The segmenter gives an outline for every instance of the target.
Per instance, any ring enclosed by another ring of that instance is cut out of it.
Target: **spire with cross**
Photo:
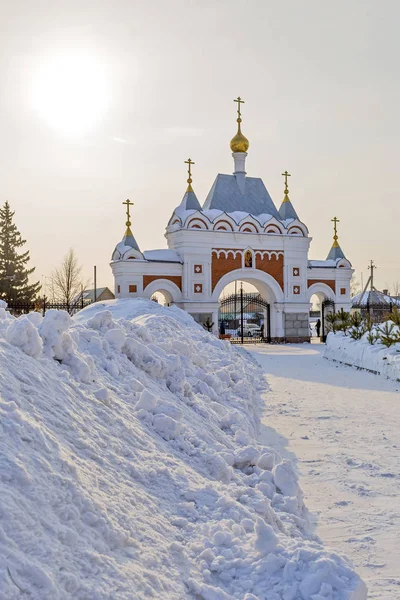
[[[130,214],[130,206],[134,206],[132,205],[135,204],[128,199],[124,202],[121,203],[124,205],[126,205],[126,213],[127,219],[126,224],[127,228],[129,228],[131,227]]]
[[[195,164],[190,157],[184,161],[184,164],[188,166],[187,171],[188,175],[187,182],[187,188],[180,206],[185,210],[201,210],[201,206],[197,198],[192,186],[192,166]]]
[[[333,247],[339,247],[338,241],[337,228],[337,223],[339,223],[341,221],[336,217],[330,220],[334,223],[334,237],[333,235],[334,242]]]
[[[188,175],[187,184],[188,182],[187,192],[193,192],[193,189],[191,185],[192,183],[191,170],[191,166],[195,164],[191,159],[192,158],[188,158],[188,160],[184,161],[188,166]]]
[[[126,208],[126,228],[124,236],[121,243],[125,246],[129,247],[135,250],[140,253],[140,250],[135,238],[131,230],[131,224],[132,226],[131,219],[130,210],[134,203],[128,199],[122,203]]]
[[[336,261],[339,259],[344,259],[345,256],[338,242],[337,224],[341,221],[335,216],[331,221],[334,225],[333,243],[329,253],[326,260],[332,260]]]
[[[233,99],[235,100],[233,101],[237,103],[237,113],[238,115],[237,122],[240,124],[242,120],[241,117],[241,106],[239,106],[243,103],[245,103],[245,101],[241,99],[240,95],[237,99]]]
[[[288,189],[288,177],[292,176],[291,175],[287,170],[281,175],[285,177],[285,188],[284,193],[287,194],[288,194],[289,190]]]
[[[292,219],[298,219],[298,216],[290,200],[288,195],[289,191],[288,184],[288,178],[292,175],[286,170],[281,174],[284,178],[284,182],[285,186],[284,191],[284,196],[279,212],[280,215],[283,220]]]
[[[238,98],[233,100],[233,101],[237,103],[237,118],[238,130],[236,134],[232,139],[230,143],[230,147],[233,153],[246,153],[249,147],[249,142],[247,138],[242,134],[241,129],[241,124],[242,120],[241,115],[241,106],[244,102],[240,96]],[[235,174],[241,172],[245,173],[244,162],[245,157],[237,157],[239,162],[235,161]]]

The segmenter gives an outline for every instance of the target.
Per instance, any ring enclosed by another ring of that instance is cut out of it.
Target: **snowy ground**
[[[258,441],[264,379],[261,369],[248,360],[248,354],[207,333],[182,311],[142,300],[116,300],[89,306],[72,319],[63,311],[48,310],[44,319],[37,312],[14,320],[0,305],[0,600],[140,600],[149,598],[179,600],[366,600],[365,587],[345,558],[326,549],[310,532],[303,498],[292,464]]]
[[[316,532],[327,545],[351,558],[368,587],[368,598],[378,598],[382,600],[399,600],[400,593],[400,384],[386,380],[382,377],[335,364],[323,358],[325,346],[317,344],[278,346],[248,346],[247,348],[263,367],[273,392],[267,394],[264,418],[264,441],[292,458],[297,455],[301,474],[300,483],[305,495],[305,503],[313,513],[317,524]]]
[[[358,340],[353,340],[350,335],[345,335],[341,332],[334,333],[330,333],[327,338],[327,343],[325,357],[338,361],[344,364],[351,365],[376,372],[385,377],[396,381],[400,381],[400,343],[397,343],[388,348],[378,341],[372,346],[368,341],[369,332],[364,335],[362,339]],[[379,333],[379,326],[372,331]]]

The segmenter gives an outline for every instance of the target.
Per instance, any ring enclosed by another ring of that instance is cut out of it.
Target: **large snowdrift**
[[[260,391],[266,388],[261,371],[239,352],[205,332],[184,312],[147,301],[121,300],[98,304],[82,311],[73,320],[64,312],[48,311],[44,319],[37,313],[15,319],[0,307],[0,425],[0,599],[67,600],[129,600],[146,598],[214,600],[244,599],[293,600],[342,600],[366,598],[365,587],[346,560],[326,550],[308,532],[306,513],[292,464],[256,442],[260,408]]]
[[[355,340],[342,332],[328,333],[325,357],[332,360],[336,360],[345,364],[369,370],[393,380],[400,381],[400,344],[395,344],[389,348],[386,347],[378,341],[372,346],[368,341],[366,334],[359,340]]]

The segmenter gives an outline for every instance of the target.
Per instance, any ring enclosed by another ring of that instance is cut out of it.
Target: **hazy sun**
[[[96,125],[105,111],[108,103],[107,80],[105,69],[95,56],[83,52],[75,53],[67,52],[50,58],[41,65],[33,79],[33,101],[34,107],[47,122],[51,126],[64,134],[72,136],[84,134]]]

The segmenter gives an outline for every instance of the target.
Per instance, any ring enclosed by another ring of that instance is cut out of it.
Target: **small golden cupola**
[[[242,123],[241,114],[241,109],[240,105],[245,102],[239,97],[233,101],[238,102],[237,114],[238,112],[237,124],[238,122],[238,130],[236,134],[232,139],[230,143],[230,147],[233,153],[237,153],[238,152],[243,153],[247,152],[249,146],[249,142],[247,138],[242,134],[241,129],[241,121]]]

